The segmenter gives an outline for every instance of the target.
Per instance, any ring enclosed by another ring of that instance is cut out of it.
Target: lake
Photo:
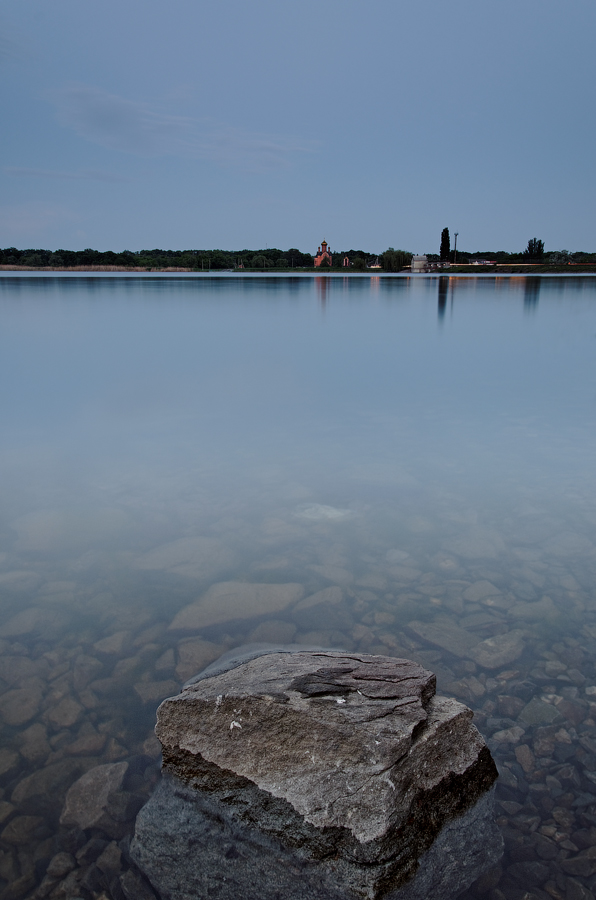
[[[133,816],[159,780],[159,746],[152,732],[158,703],[222,653],[246,643],[303,644],[413,658],[437,674],[438,690],[470,705],[500,769],[497,816],[507,844],[502,866],[466,897],[590,900],[596,892],[596,283],[595,277],[60,276],[0,275],[0,472],[3,500],[0,512],[0,897],[121,897]],[[93,765],[128,761],[116,825],[86,829],[58,825],[66,792]]]

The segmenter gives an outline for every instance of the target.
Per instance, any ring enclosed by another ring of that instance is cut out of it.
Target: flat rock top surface
[[[202,758],[223,770],[245,777],[275,796],[284,798],[313,825],[348,827],[361,842],[379,837],[408,809],[413,797],[426,787],[430,788],[452,772],[462,773],[473,763],[484,743],[471,723],[471,712],[455,701],[435,698],[435,676],[412,661],[390,657],[324,652],[274,653],[251,660],[231,670],[189,685],[181,694],[163,702],[158,711],[157,735],[170,756],[179,750]]]

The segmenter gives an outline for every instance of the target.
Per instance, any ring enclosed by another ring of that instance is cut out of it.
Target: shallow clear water
[[[498,813],[508,846],[501,874],[469,896],[589,898],[596,889],[596,804],[596,479],[593,460],[596,431],[596,280],[591,278],[69,277],[0,277],[0,482],[0,692],[0,883],[12,898],[30,896],[57,850],[81,855],[75,868],[44,883],[62,896],[98,896],[111,886],[92,881],[92,851],[79,852],[94,830],[82,836],[57,825],[66,789],[83,771],[98,763],[129,760],[126,790],[141,801],[158,778],[158,749],[151,735],[157,703],[221,653],[245,642],[302,643],[413,657],[437,673],[439,690],[469,703],[502,771]],[[179,613],[219,582],[298,584],[304,597],[335,587],[309,606],[282,592],[275,608],[235,584],[232,601],[206,620]],[[518,649],[488,662],[475,648],[484,639],[513,633]]]

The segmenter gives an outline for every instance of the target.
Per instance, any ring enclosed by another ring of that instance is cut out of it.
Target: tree
[[[39,267],[44,266],[46,262],[42,256],[40,252],[33,252],[29,251],[26,255],[22,256],[20,260],[20,265],[32,267]]]
[[[412,253],[401,250],[395,250],[391,247],[380,256],[380,261],[384,270],[388,272],[398,272],[411,263]]]
[[[566,250],[561,250],[550,253],[548,261],[551,265],[566,265],[570,264],[571,258],[571,254]]]
[[[527,248],[524,252],[524,256],[531,259],[542,260],[544,256],[544,242],[535,238],[531,238],[528,242]]]
[[[289,267],[313,267],[313,259],[312,255],[303,253],[296,248],[290,248],[287,252],[283,254],[288,260]]]
[[[228,253],[220,250],[215,250],[210,253],[210,268],[220,270],[233,268],[234,266],[233,260]]]
[[[182,255],[180,259],[180,266],[188,268],[195,268],[197,264],[197,256],[187,253]]]
[[[441,233],[440,254],[440,261],[448,261],[450,258],[450,236],[448,228],[444,228]]]
[[[253,257],[250,263],[250,268],[268,268],[273,266],[273,262],[264,255],[262,254],[258,254]]]

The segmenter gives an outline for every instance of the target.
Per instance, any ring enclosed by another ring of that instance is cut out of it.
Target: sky
[[[498,4],[468,0],[403,2],[398,0],[301,0],[300,4],[279,0],[103,0],[101,5],[77,0],[4,0],[0,13],[0,100],[2,112],[0,163],[0,247],[120,250],[295,247],[313,253],[324,238],[333,250],[361,249],[378,253],[390,246],[418,253],[438,252],[442,228],[458,233],[459,249],[521,251],[532,236],[543,240],[547,249],[596,251],[595,117],[596,61],[593,44],[596,8],[592,0],[503,0]]]

